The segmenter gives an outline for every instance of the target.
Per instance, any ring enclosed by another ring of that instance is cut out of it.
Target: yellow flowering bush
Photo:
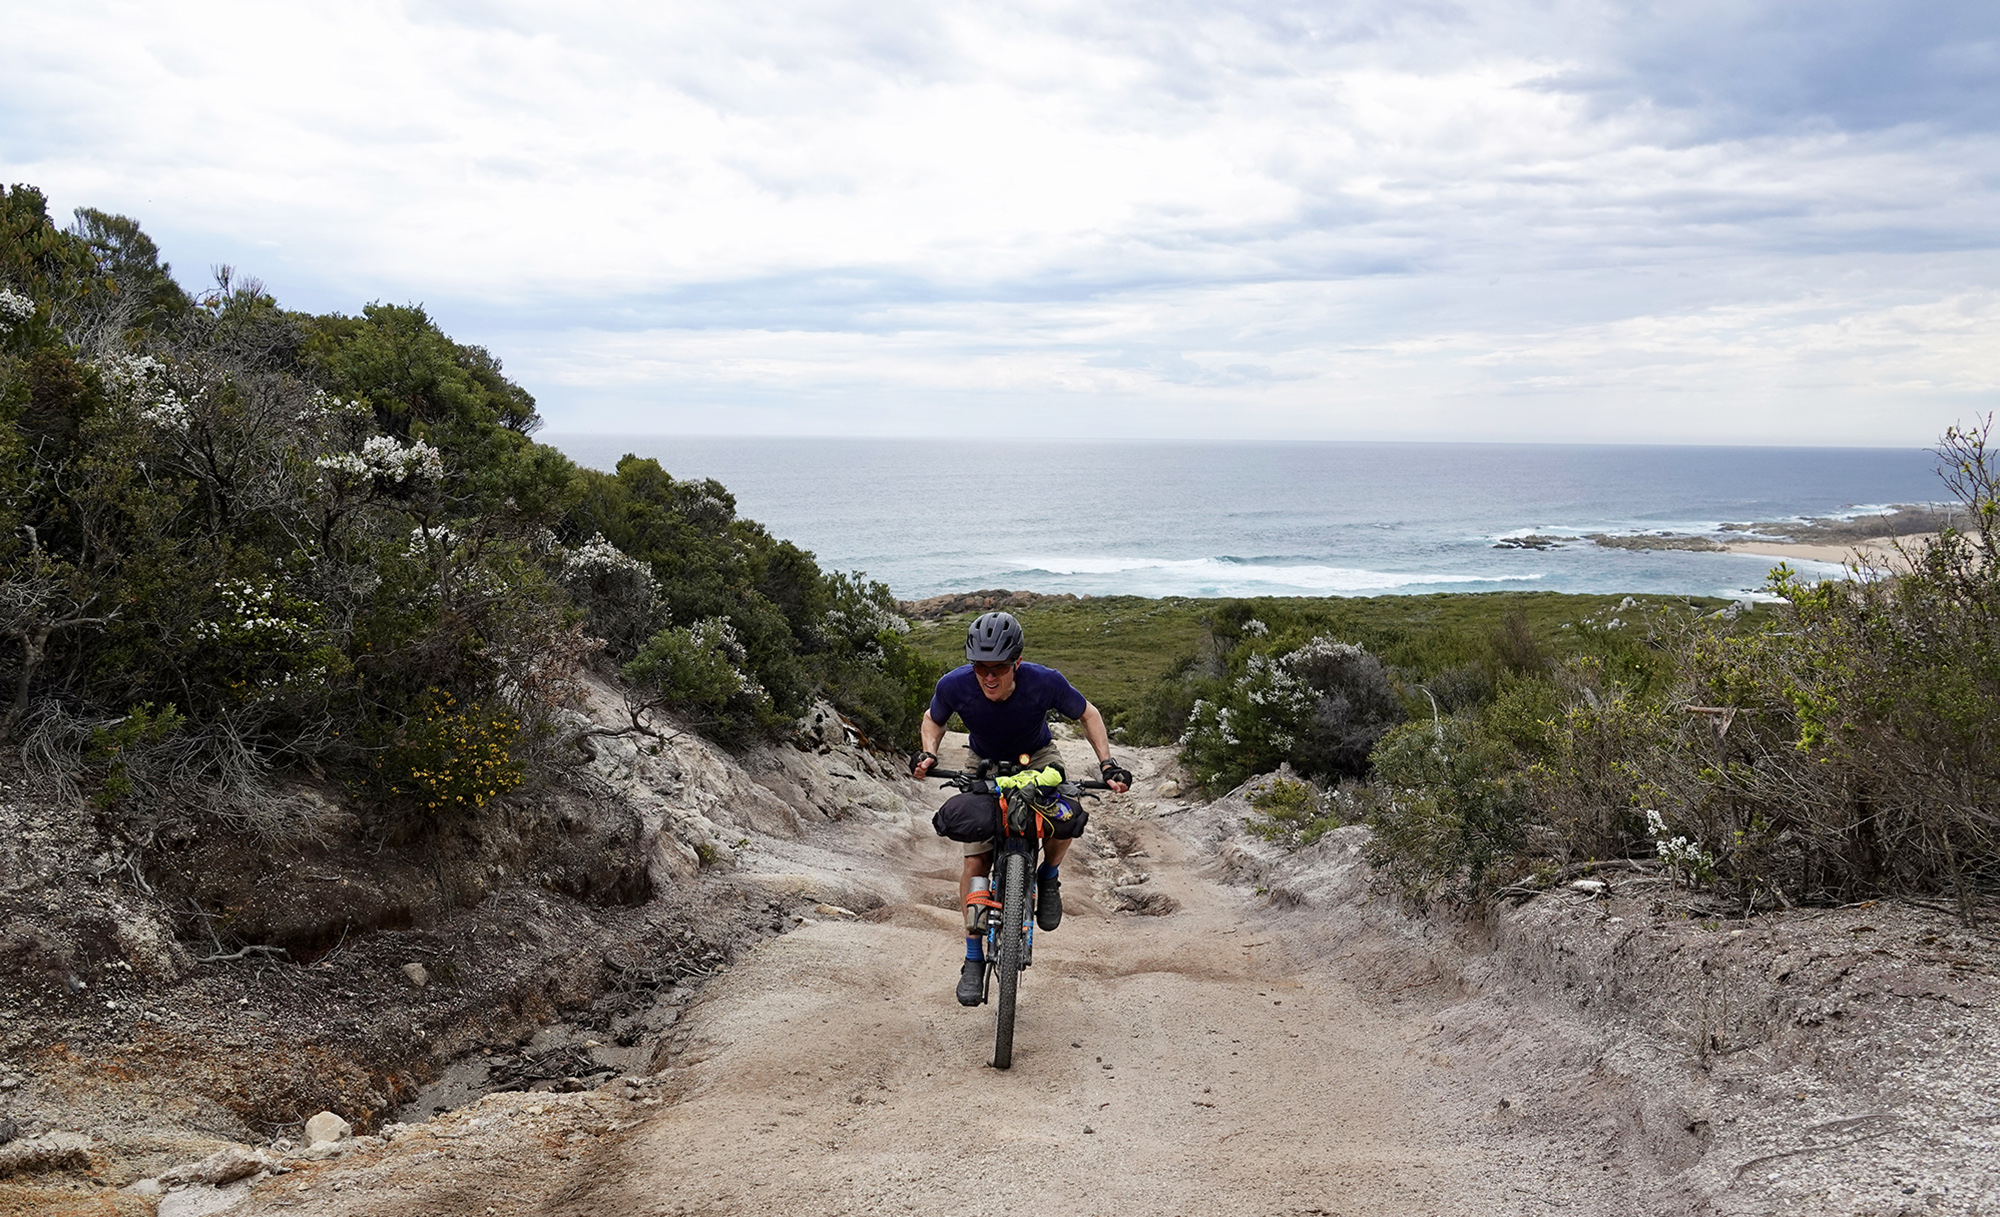
[[[390,788],[434,816],[454,811],[474,811],[523,783],[524,767],[511,752],[521,727],[512,713],[475,703],[461,708],[451,694],[433,689],[433,704],[422,718],[413,718],[400,730],[378,766]]]

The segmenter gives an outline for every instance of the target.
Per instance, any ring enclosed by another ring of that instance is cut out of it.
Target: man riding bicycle
[[[974,761],[1023,761],[1031,769],[1064,768],[1046,719],[1051,710],[1079,723],[1098,760],[1104,781],[1114,793],[1128,790],[1133,776],[1113,759],[1102,714],[1055,669],[1021,661],[1025,636],[1017,619],[1007,612],[980,615],[968,628],[965,652],[968,663],[940,677],[930,706],[920,724],[921,751],[913,758],[912,773],[921,780],[935,765],[947,722],[955,711],[967,726]],[[1072,841],[1050,837],[1037,876],[1036,923],[1045,931],[1054,931],[1062,917],[1058,868]],[[983,994],[984,945],[980,936],[966,936],[966,956],[955,994],[962,1005],[979,1005]],[[960,886],[961,905],[970,897],[974,879],[990,876],[995,841],[965,843]]]

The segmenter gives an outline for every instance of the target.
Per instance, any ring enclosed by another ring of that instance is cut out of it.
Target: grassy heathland
[[[1226,608],[1232,617],[1246,611],[1276,632],[1327,633],[1365,647],[1393,667],[1422,678],[1477,657],[1507,620],[1517,615],[1537,644],[1558,655],[1575,649],[1583,637],[1616,619],[1635,632],[1662,629],[1726,607],[1730,601],[1704,597],[1579,595],[1545,592],[1493,592],[1342,598],[1271,597],[1243,599],[1104,597],[1074,601],[1053,599],[1011,610],[1022,622],[1027,641],[1024,658],[1059,669],[1114,721],[1137,708],[1150,688],[1213,645],[1209,626]],[[963,633],[976,612],[968,611],[914,624],[908,640],[921,652],[950,667],[963,662]]]

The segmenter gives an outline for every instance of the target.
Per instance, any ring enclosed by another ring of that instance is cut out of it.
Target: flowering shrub
[[[1658,811],[1649,809],[1645,812],[1650,834],[1654,842],[1657,856],[1668,867],[1675,883],[1685,877],[1690,885],[1712,883],[1715,877],[1715,857],[1684,835],[1667,836],[1669,831],[1664,818]]]
[[[1379,661],[1362,648],[1321,635],[1283,656],[1253,652],[1235,677],[1214,700],[1197,699],[1179,741],[1183,762],[1208,786],[1225,788],[1286,762],[1312,777],[1362,773],[1374,742],[1401,717],[1401,706]]]
[[[613,659],[630,659],[660,623],[661,607],[660,587],[647,564],[624,553],[598,533],[586,544],[572,549],[560,549],[556,579],[584,611],[591,634],[602,639]]]
[[[215,600],[211,613],[188,627],[197,645],[197,655],[214,680],[240,699],[254,698],[324,680],[333,670],[345,667],[345,660],[324,629],[320,607],[267,580],[229,579],[213,584]]]
[[[150,355],[118,354],[100,360],[96,366],[108,392],[115,398],[127,402],[136,408],[140,420],[156,428],[184,433],[190,428],[192,420],[190,403],[175,382],[172,368],[163,360]]]
[[[379,478],[393,484],[415,479],[434,481],[442,479],[445,472],[442,456],[438,449],[421,440],[416,440],[406,445],[389,436],[377,435],[367,439],[358,452],[343,452],[317,458],[315,464],[332,477],[358,479]]]
[[[4,334],[34,316],[37,308],[30,298],[15,293],[8,289],[0,288],[0,334]]]
[[[453,695],[433,689],[434,701],[426,714],[404,725],[377,766],[390,789],[431,815],[476,811],[493,799],[521,785],[524,769],[511,753],[520,729],[512,713],[474,703],[461,709]]]

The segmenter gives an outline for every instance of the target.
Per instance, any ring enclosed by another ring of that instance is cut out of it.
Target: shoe
[[[1040,930],[1051,931],[1058,929],[1063,913],[1060,891],[1060,882],[1058,876],[1039,881],[1036,909],[1036,920]]]
[[[966,959],[964,963],[956,991],[957,999],[961,1005],[971,1007],[982,1003],[984,996],[984,974],[985,964],[983,960]]]

